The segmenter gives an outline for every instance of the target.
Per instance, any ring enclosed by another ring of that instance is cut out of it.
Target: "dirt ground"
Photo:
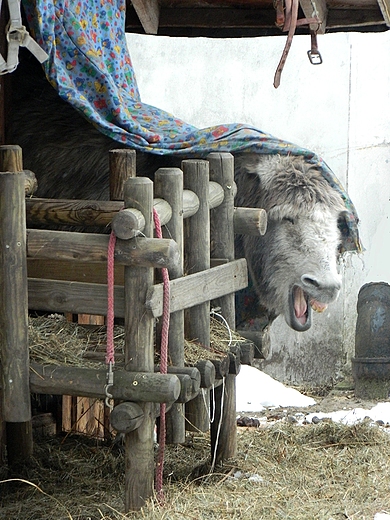
[[[390,510],[390,439],[388,426],[373,425],[365,421],[352,426],[339,425],[330,421],[308,422],[302,427],[294,416],[316,412],[329,412],[357,407],[371,409],[376,403],[356,399],[350,383],[343,383],[331,389],[307,393],[316,399],[317,404],[304,408],[273,408],[256,414],[261,424],[256,427],[237,427],[237,456],[217,467],[212,474],[204,471],[209,466],[210,454],[209,434],[192,433],[183,445],[167,446],[164,470],[164,505],[152,499],[137,513],[124,514],[124,451],[114,444],[104,443],[79,435],[51,436],[36,442],[32,463],[24,469],[17,480],[8,481],[7,472],[0,472],[0,518],[6,520],[222,520],[372,520],[377,512]]]
[[[350,410],[357,408],[370,409],[375,406],[378,402],[377,400],[368,400],[357,398],[354,391],[354,384],[352,378],[338,383],[335,387],[331,388],[308,389],[297,387],[300,392],[313,398],[317,403],[307,407],[289,407],[267,408],[263,411],[254,413],[254,412],[239,415],[247,415],[251,417],[266,418],[270,421],[289,417],[293,417],[298,414],[307,415],[318,412],[329,413],[341,410]]]

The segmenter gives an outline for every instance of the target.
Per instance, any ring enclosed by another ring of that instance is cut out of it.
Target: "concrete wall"
[[[390,68],[387,63],[390,52],[390,32],[375,34],[329,34],[319,37],[319,46],[323,59],[323,65],[313,67],[305,54],[311,45],[309,36],[295,37],[282,77],[281,86],[275,91],[272,79],[286,39],[282,36],[235,40],[183,39],[137,35],[129,35],[128,42],[143,101],[162,108],[199,127],[223,123],[243,122],[312,150],[322,156],[345,186],[356,206],[361,220],[361,235],[367,251],[360,257],[356,255],[345,257],[340,265],[345,281],[342,296],[322,315],[315,315],[313,327],[305,333],[293,332],[279,317],[271,327],[272,353],[264,368],[271,375],[282,381],[318,383],[326,383],[350,372],[350,359],[353,355],[357,297],[360,286],[369,281],[390,281],[390,141]]]

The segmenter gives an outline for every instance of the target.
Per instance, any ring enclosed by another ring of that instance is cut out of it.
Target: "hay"
[[[43,444],[35,445],[34,460],[22,476],[32,484],[10,482],[0,484],[1,518],[17,520],[66,520],[102,520],[140,519],[151,520],[214,519],[218,520],[235,519],[257,520],[261,519],[320,520],[338,519],[371,520],[376,512],[390,509],[390,437],[388,431],[365,422],[352,426],[324,422],[314,425],[297,426],[282,422],[260,429],[239,429],[237,457],[217,469],[215,474],[193,478],[192,471],[209,457],[209,435],[190,436],[186,445],[168,446],[166,454],[164,491],[166,499],[164,508],[150,500],[141,512],[123,515],[124,480],[124,453],[115,446],[101,445],[87,438],[74,436],[50,439]],[[30,484],[40,487],[41,492]]]
[[[30,465],[19,472],[21,480],[7,481],[6,467],[0,470],[0,504],[1,518],[16,520],[121,520],[125,519],[166,520],[288,519],[292,520],[371,519],[377,511],[390,510],[390,436],[388,431],[365,422],[352,426],[347,426],[325,421],[315,424],[299,425],[279,420],[270,426],[248,429],[239,427],[237,457],[220,467],[211,475],[201,473],[208,467],[210,448],[208,435],[196,434],[187,438],[187,445],[167,446],[164,487],[166,502],[164,508],[151,499],[141,512],[123,514],[124,485],[124,454],[118,444],[110,444],[75,435],[40,440],[34,444],[34,457]],[[67,322],[63,317],[55,315],[51,317],[30,318],[29,340],[31,358],[40,363],[70,364],[76,366],[97,366],[87,357],[92,353],[103,360],[106,339],[104,326],[91,328]],[[195,342],[186,343],[187,364],[194,364],[197,360],[226,355],[229,340],[225,327],[217,320],[212,319],[212,347],[209,351]],[[123,355],[123,327],[115,328],[117,357]]]
[[[43,364],[64,364],[70,366],[80,366],[96,368],[98,363],[103,364],[106,345],[106,331],[105,327],[81,325],[67,321],[64,316],[57,314],[47,316],[29,317],[29,347],[31,360]],[[185,340],[185,363],[189,366],[195,365],[199,360],[216,359],[226,356],[229,350],[229,343],[230,339],[228,331],[225,325],[211,316],[210,323],[210,336],[211,340],[210,349],[194,341]],[[124,328],[116,325],[114,329],[115,351],[116,362],[120,367],[124,358]],[[232,341],[236,343],[244,340],[232,331]],[[155,362],[158,363],[158,354]]]
[[[106,336],[105,327],[88,327],[67,321],[63,315],[54,314],[48,316],[30,317],[28,330],[30,359],[38,363],[45,364],[64,364],[70,366],[80,366],[96,368],[96,360],[89,360],[85,354],[92,352],[103,352],[106,344]],[[123,328],[115,326],[114,335],[117,353],[123,357],[124,342],[123,337]],[[104,354],[101,361],[104,362]]]

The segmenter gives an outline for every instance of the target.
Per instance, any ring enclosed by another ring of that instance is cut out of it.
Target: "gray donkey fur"
[[[267,211],[268,219],[268,229],[264,236],[241,236],[238,254],[247,258],[249,272],[261,306],[264,306],[272,318],[281,314],[292,328],[299,331],[307,330],[311,324],[311,307],[320,312],[325,310],[326,306],[337,298],[341,285],[341,278],[337,269],[338,248],[341,240],[338,224],[338,219],[345,209],[341,196],[325,181],[318,169],[307,163],[302,156],[289,156],[250,154],[241,154],[235,158],[235,177],[238,189],[236,201],[236,206],[261,207]]]

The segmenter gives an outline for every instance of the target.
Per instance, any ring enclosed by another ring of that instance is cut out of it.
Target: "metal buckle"
[[[318,51],[309,50],[308,52],[307,50],[308,57],[312,65],[319,65],[323,63],[322,57],[319,51],[317,50]]]
[[[18,42],[20,46],[23,46],[24,41],[26,36],[28,33],[25,26],[15,27],[11,25],[8,26],[6,37],[9,43],[10,42]]]
[[[112,362],[109,362],[109,365],[107,373],[107,382],[105,386],[105,396],[106,394],[105,402],[106,406],[112,411],[114,407],[111,401],[113,399],[113,395],[109,392],[109,390],[113,385],[113,376],[114,376],[112,368]]]

